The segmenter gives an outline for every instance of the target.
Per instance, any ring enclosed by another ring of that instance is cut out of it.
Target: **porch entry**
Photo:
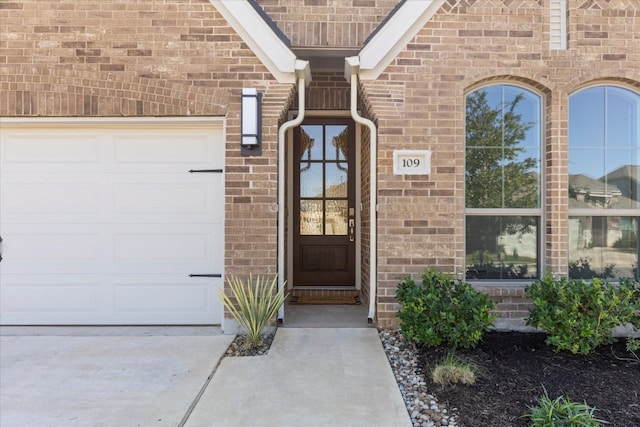
[[[334,287],[355,287],[356,251],[355,161],[355,123],[350,119],[306,119],[294,132],[293,165],[293,287],[301,286]]]

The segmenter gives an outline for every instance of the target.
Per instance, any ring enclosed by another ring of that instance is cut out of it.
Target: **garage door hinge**
[[[195,170],[194,169],[187,171],[190,173],[223,173],[223,169],[207,169]]]
[[[189,274],[189,277],[211,277],[220,278],[223,276],[220,274]]]

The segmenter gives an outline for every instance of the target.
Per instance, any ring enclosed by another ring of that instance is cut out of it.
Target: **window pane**
[[[538,217],[512,216],[467,216],[466,221],[466,279],[529,279],[538,277]]]
[[[322,163],[302,163],[300,170],[300,197],[318,198],[323,196],[323,176]]]
[[[325,127],[326,131],[326,160],[340,160],[344,161],[347,160],[348,146],[348,125],[329,125]]]
[[[638,209],[640,206],[638,203],[638,184],[640,181],[639,177],[638,158],[638,150],[632,149],[609,149],[606,156],[607,174],[604,178],[604,182],[615,196],[607,207],[614,209]]]
[[[606,87],[606,136],[607,146],[613,148],[638,148],[640,141],[638,137],[638,117],[640,100],[640,96],[628,90],[616,87]]]
[[[635,217],[604,217],[589,216],[585,217],[569,217],[569,277],[576,279],[583,278],[587,279],[596,277],[609,278],[636,277],[637,271],[638,244],[637,233],[639,220]]]
[[[326,163],[326,197],[331,198],[347,198],[348,163]]]
[[[325,235],[347,235],[347,200],[326,200],[326,214]]]
[[[499,85],[477,90],[468,95],[466,101],[466,208],[536,208],[540,207],[541,111],[540,97],[529,91],[515,86]]]
[[[503,186],[503,168],[498,164],[502,154],[502,148],[472,147],[466,148],[466,194],[465,199],[466,207],[473,208],[498,208],[503,206],[502,192]],[[492,164],[495,166],[485,168],[481,166],[484,164]]]
[[[605,94],[604,87],[597,87],[578,92],[570,97],[569,106],[569,135],[570,147],[575,148],[602,147],[605,133]]]
[[[572,177],[584,176],[595,182],[599,182],[597,179],[605,175],[605,152],[604,148],[596,149],[588,149],[576,148],[572,146],[569,150],[569,178],[571,186]]]
[[[539,148],[523,148],[515,158],[506,160],[502,166],[503,172],[503,192],[504,198],[502,207],[507,208],[536,208],[540,206],[540,179]]]
[[[323,200],[300,200],[300,235],[323,235]]]
[[[320,125],[303,125],[301,128],[301,142],[302,146],[300,150],[301,156],[301,160],[323,160],[323,132],[322,134],[323,127]]]

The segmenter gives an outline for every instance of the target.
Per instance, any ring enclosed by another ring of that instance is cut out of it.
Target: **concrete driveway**
[[[217,328],[25,328],[2,327],[0,339],[0,427],[44,426],[179,426],[197,399],[220,358],[234,337],[222,335]]]

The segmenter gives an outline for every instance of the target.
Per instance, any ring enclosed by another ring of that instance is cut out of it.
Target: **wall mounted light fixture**
[[[245,156],[250,156],[261,155],[261,141],[262,109],[261,105],[262,99],[262,94],[258,92],[256,88],[243,88],[241,102],[241,154]]]

